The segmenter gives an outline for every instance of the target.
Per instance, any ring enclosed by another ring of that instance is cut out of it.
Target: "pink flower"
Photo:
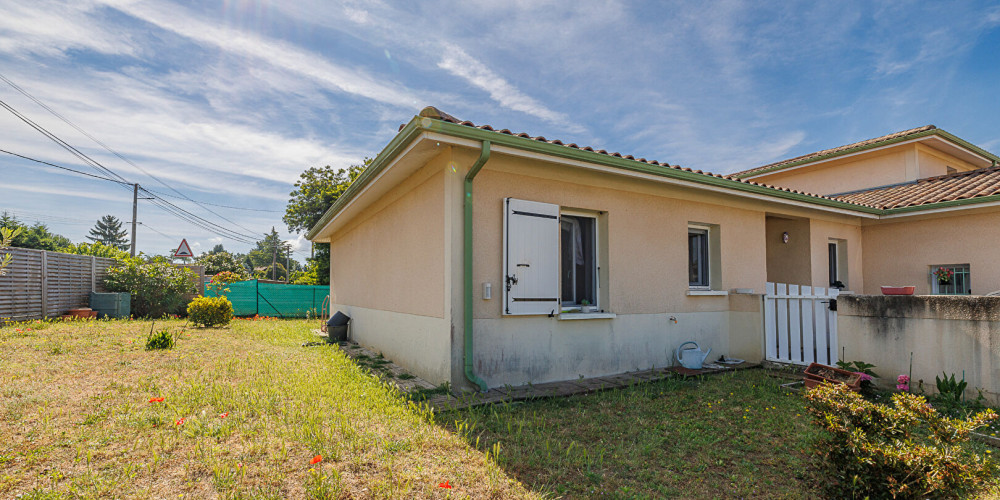
[[[897,390],[903,391],[907,391],[909,390],[909,386],[906,384],[897,384],[896,386]]]
[[[869,375],[862,372],[855,372],[859,377],[861,382],[868,382],[872,381],[872,377]]]
[[[897,383],[900,384],[908,384],[910,381],[910,377],[906,375],[899,375],[897,378]]]

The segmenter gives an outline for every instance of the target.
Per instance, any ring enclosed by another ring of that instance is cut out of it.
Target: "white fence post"
[[[766,283],[766,293],[763,300],[765,341],[765,358],[770,361],[799,364],[808,364],[814,362],[829,364],[837,362],[837,319],[835,311],[830,310],[829,305],[839,294],[839,290],[779,283]]]

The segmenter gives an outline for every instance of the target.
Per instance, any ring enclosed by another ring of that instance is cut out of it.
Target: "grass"
[[[673,379],[588,395],[480,407],[435,414],[379,379],[388,361],[378,355],[355,363],[334,346],[312,344],[311,321],[235,321],[230,327],[199,329],[174,320],[156,322],[155,331],[168,330],[176,342],[173,349],[148,351],[143,349],[152,325],[147,321],[20,324],[0,328],[0,498],[443,498],[821,498],[823,482],[809,451],[816,432],[798,395],[787,393],[761,369],[694,379]],[[425,397],[448,390],[443,386],[418,394]],[[436,486],[447,479],[453,490]]]
[[[438,420],[478,449],[489,452],[508,473],[543,493],[573,497],[605,496],[631,498],[798,498],[822,496],[808,450],[815,432],[799,395],[790,395],[778,386],[784,381],[772,378],[759,369],[696,379],[672,379],[601,393],[499,406],[471,408],[438,416]]]
[[[825,480],[811,451],[817,432],[800,395],[778,387],[788,381],[771,377],[761,369],[698,378],[672,379],[588,395],[461,410],[437,416],[437,420],[478,449],[490,454],[509,475],[544,494],[570,497],[655,498],[823,498]],[[995,490],[980,494],[998,499]],[[984,445],[970,445],[986,454]]]
[[[477,450],[437,425],[426,407],[416,405],[348,359],[337,347],[301,345],[314,339],[307,321],[235,321],[229,328],[197,329],[176,320],[156,322],[156,330],[169,329],[177,343],[172,350],[145,351],[149,321],[19,324],[0,328],[0,498],[121,498],[533,498],[538,496],[507,476],[488,453]],[[453,490],[436,486],[447,479]],[[322,455],[322,461],[311,466],[313,456]]]

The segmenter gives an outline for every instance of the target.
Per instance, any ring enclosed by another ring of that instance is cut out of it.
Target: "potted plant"
[[[596,307],[592,305],[588,299],[582,299],[581,302],[581,312],[586,313],[591,313],[596,311]]]
[[[955,272],[951,269],[943,267],[940,267],[932,273],[936,278],[939,285],[946,285],[950,283]]]

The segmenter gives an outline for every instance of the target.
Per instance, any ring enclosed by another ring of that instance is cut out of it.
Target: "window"
[[[606,233],[606,218],[602,213],[567,209],[553,204],[505,198],[503,270],[504,315],[551,315],[565,311],[575,311],[580,309],[584,301],[600,310],[608,298],[602,295],[602,287],[606,289],[607,277],[601,276],[600,267],[606,254],[607,242],[601,235]]]
[[[689,223],[688,230],[688,265],[689,289],[693,291],[720,290],[721,286],[720,272],[721,262],[719,238],[719,226],[713,224]]]
[[[829,286],[834,287],[839,285],[845,288],[847,287],[848,274],[847,269],[847,241],[840,239],[830,239],[828,245],[828,266],[829,270],[828,274]]]
[[[689,286],[693,288],[710,288],[709,273],[709,235],[707,229],[693,227],[689,227],[688,234],[689,260]]]
[[[560,220],[560,260],[561,300],[563,308],[580,306],[585,299],[590,305],[598,306],[597,285],[597,273],[596,236],[597,218],[588,216],[562,213]]]
[[[971,277],[969,264],[952,264],[948,265],[930,266],[931,294],[954,295],[964,295],[971,294]],[[946,279],[942,278],[948,275],[947,271],[950,271],[951,276]],[[937,272],[941,269],[945,269],[944,273]]]

